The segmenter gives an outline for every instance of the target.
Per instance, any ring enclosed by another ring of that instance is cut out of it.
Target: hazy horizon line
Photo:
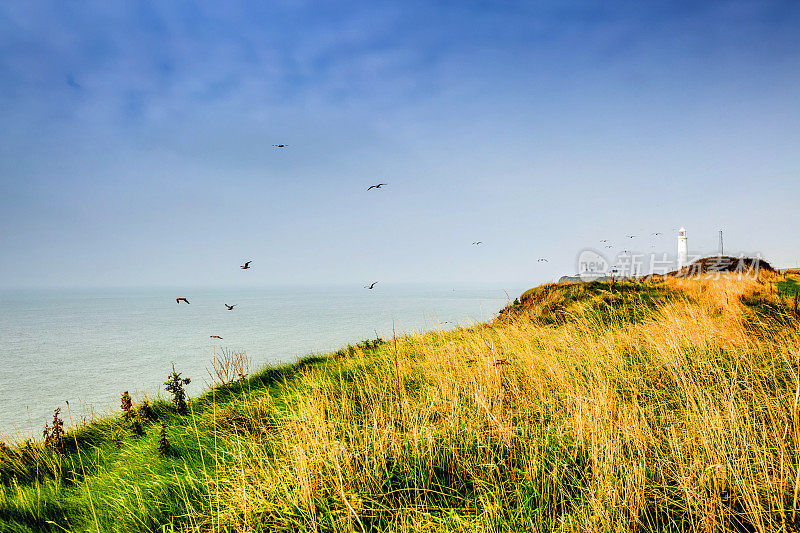
[[[251,285],[235,284],[149,284],[123,285],[40,285],[0,286],[0,291],[51,290],[100,290],[107,289],[111,290],[122,289],[126,290],[145,289],[184,289],[188,290],[199,289],[257,289],[335,287],[346,287],[363,288],[364,281],[360,282],[337,282],[275,283],[267,284],[259,283]],[[484,280],[478,281],[457,281],[423,280],[421,281],[379,281],[380,286],[437,285],[467,286],[474,285],[536,285],[535,281]]]

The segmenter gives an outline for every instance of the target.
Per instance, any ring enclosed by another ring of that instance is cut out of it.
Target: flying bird
[[[371,290],[375,287],[374,286],[379,282],[376,282],[378,281],[374,282],[369,285],[366,285],[363,287]]]
[[[601,242],[605,243],[610,242],[606,239],[604,239],[599,242]]]
[[[471,243],[474,245],[478,245],[482,244],[482,241],[478,241]]]
[[[613,246],[611,245],[606,245],[605,248],[613,248]]]
[[[232,305],[224,304],[228,311],[235,309],[233,308],[236,307],[237,304]]]
[[[215,339],[220,339],[221,341],[222,337],[218,335],[212,335],[209,337]]]
[[[385,185],[389,185],[386,183],[380,183],[376,185],[372,185],[366,190],[368,191],[374,188],[377,189],[378,189]]]
[[[663,234],[659,232],[655,232],[651,235],[658,236]]]
[[[240,266],[241,269],[248,269],[251,267],[249,266],[252,261],[248,261],[244,263],[246,264]]]
[[[538,262],[547,262],[549,261],[545,258],[541,258],[536,261]]]
[[[632,238],[630,239],[637,237],[634,235],[628,235],[625,237],[630,238]]]
[[[186,303],[186,304],[190,304],[190,302],[186,299],[188,298],[183,297],[179,297],[177,298],[176,299],[176,303],[178,303],[178,304],[182,301]]]
[[[275,147],[282,148],[288,147],[288,145],[284,144],[274,144],[271,146]]]

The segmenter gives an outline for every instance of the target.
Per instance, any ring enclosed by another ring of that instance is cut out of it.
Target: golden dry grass
[[[631,296],[577,286],[572,298],[558,287],[548,287],[512,314],[490,325],[397,338],[397,374],[392,344],[310,369],[292,383],[280,398],[243,399],[233,409],[246,413],[259,409],[281,411],[281,421],[258,433],[218,423],[219,430],[238,441],[241,454],[219,472],[220,523],[247,529],[543,531],[798,531],[800,420],[798,416],[800,341],[795,322],[759,314],[747,299],[777,302],[766,290],[769,280],[741,280],[726,276],[716,280],[684,280],[631,284]]]

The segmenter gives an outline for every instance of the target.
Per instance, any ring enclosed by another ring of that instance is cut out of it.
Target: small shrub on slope
[[[186,396],[184,386],[192,381],[188,378],[181,378],[181,373],[177,373],[173,364],[173,372],[168,376],[168,380],[164,382],[165,389],[173,395],[173,401],[179,414],[185,414],[187,409]]]

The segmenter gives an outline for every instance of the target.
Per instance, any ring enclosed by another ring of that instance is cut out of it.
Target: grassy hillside
[[[122,417],[100,420],[65,436],[58,451],[38,445],[0,451],[0,527],[7,531],[478,531],[800,531],[800,378],[800,332],[787,298],[770,288],[779,276],[771,274],[759,281],[734,278],[539,286],[500,313],[496,321],[466,329],[401,337],[394,343],[368,343],[285,367],[264,370],[244,381],[218,387],[190,404],[188,414],[180,416],[172,405],[159,401],[142,414],[144,435],[136,436]],[[164,424],[170,452],[159,455],[160,422]]]

